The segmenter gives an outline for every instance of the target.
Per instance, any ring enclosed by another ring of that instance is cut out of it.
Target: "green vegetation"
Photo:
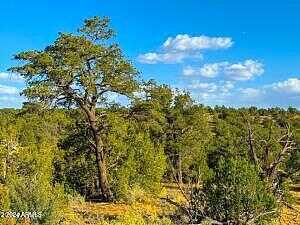
[[[247,224],[262,224],[276,217],[282,206],[292,204],[293,199],[289,193],[289,186],[300,181],[300,112],[296,109],[290,108],[286,110],[277,108],[268,109],[246,108],[236,109],[221,107],[210,108],[194,102],[189,94],[178,90],[174,91],[166,85],[161,85],[153,81],[142,81],[138,79],[136,70],[123,55],[119,47],[110,40],[114,33],[109,26],[109,19],[96,17],[85,21],[84,26],[75,34],[61,33],[53,44],[40,51],[29,51],[18,53],[14,58],[22,62],[11,70],[25,78],[27,86],[22,93],[28,100],[21,109],[0,109],[0,209],[4,212],[37,212],[42,214],[38,218],[27,220],[23,218],[16,219],[11,223],[48,224],[87,224],[73,211],[71,206],[75,201],[108,202],[121,203],[133,207],[123,215],[91,219],[89,224],[115,225],[154,224],[161,225],[201,223],[228,224],[240,225]],[[184,200],[175,199],[164,193],[163,183],[173,183],[181,193]],[[144,204],[156,208],[162,207],[162,201],[168,202],[170,210],[160,213],[149,213],[142,210]],[[125,96],[127,104],[120,104],[112,101],[111,95]],[[5,218],[0,218],[0,222],[8,224]],[[138,189],[142,194],[136,195]]]

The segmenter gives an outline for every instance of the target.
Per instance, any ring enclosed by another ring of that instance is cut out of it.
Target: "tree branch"
[[[259,163],[258,158],[255,151],[254,146],[254,141],[253,132],[249,121],[247,122],[248,134],[248,140],[249,150],[249,154],[251,158],[255,164],[257,168],[259,168],[260,171],[261,169]]]

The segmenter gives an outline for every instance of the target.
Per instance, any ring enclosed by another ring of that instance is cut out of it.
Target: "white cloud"
[[[219,74],[221,65],[220,63],[215,63],[211,64],[206,64],[202,67],[199,70],[199,74],[204,77],[210,78],[214,78],[215,77]]]
[[[242,88],[238,91],[240,91],[241,95],[242,98],[251,100],[256,101],[257,101],[257,97],[258,98],[263,94],[263,90],[262,90],[255,88]]]
[[[0,80],[4,80],[16,82],[23,82],[24,80],[20,75],[13,73],[4,72],[0,72]]]
[[[183,71],[183,75],[186,76],[195,76],[199,74],[198,68],[193,67],[189,66],[188,66],[184,68]]]
[[[229,93],[231,89],[232,90],[234,87],[234,83],[230,81],[224,81],[226,82],[221,82],[222,85],[220,86],[221,88],[221,92],[225,93]]]
[[[209,78],[213,78],[219,75],[222,69],[230,63],[227,62],[222,62],[218,63],[205,64],[200,68],[199,69],[199,75]]]
[[[211,93],[211,92],[215,92],[217,90],[218,86],[214,83],[213,82],[209,83],[201,82],[197,81],[193,81],[195,82],[192,82],[192,84],[188,85],[188,88],[194,89],[198,89],[198,90]]]
[[[234,88],[234,84],[228,81],[221,81],[217,83],[215,83],[216,87],[212,92],[212,88],[208,91],[203,90],[199,90],[199,89],[193,92],[193,96],[201,103],[211,105],[222,105],[227,104],[228,99],[232,96],[232,93]]]
[[[270,87],[273,90],[279,92],[281,92],[293,94],[300,94],[300,78],[290,78],[284,81],[271,84],[271,85],[266,87],[266,88]]]
[[[253,88],[247,88],[239,89],[239,91],[236,95],[241,97],[240,102],[244,104],[247,103],[254,105],[258,105],[264,107],[276,107],[274,106],[282,107],[286,107],[290,106],[300,108],[300,80],[297,78],[289,78],[289,79],[282,81],[277,82],[259,87]]]
[[[16,84],[16,86],[20,86],[20,83],[24,82],[24,79],[20,76],[14,73],[6,72],[0,72],[0,83],[1,81],[8,85],[0,84],[0,108],[13,108],[17,107],[17,108],[21,107],[23,100],[24,102],[24,97],[20,96],[19,94],[20,90],[16,87],[14,86],[10,86],[11,82],[12,83]]]
[[[257,61],[249,59],[239,63],[231,64],[228,62],[221,62],[217,63],[205,64],[201,67],[193,67],[189,66],[183,69],[183,75],[186,76],[200,76],[208,78],[214,78],[220,74],[224,74],[226,78],[231,80],[240,81],[249,80],[256,76],[262,75],[264,71],[263,64]]]
[[[204,82],[197,81],[193,81],[188,87],[189,91],[191,92],[195,99],[201,103],[208,104],[225,104],[227,99],[233,94],[231,93],[234,88],[234,83],[233,83],[229,81],[209,82],[208,83]]]
[[[183,53],[157,53],[152,52],[144,54],[138,56],[138,61],[142,63],[149,64],[164,63],[169,64],[174,63],[178,63],[182,62],[183,59],[187,57],[187,55]]]
[[[192,37],[186,34],[179,34],[175,38],[169,37],[163,44],[161,48],[162,52],[152,52],[141,54],[137,58],[139,62],[147,64],[166,63],[166,64],[175,63],[181,63],[184,59],[191,58],[202,59],[202,50],[206,50],[211,49],[211,50],[224,49],[231,47],[233,43],[231,38],[227,37],[216,37],[200,36]]]
[[[10,95],[8,96],[0,96],[0,108],[19,108],[21,107],[23,102],[25,99],[21,96],[16,96]]]
[[[205,64],[201,67],[197,67],[187,66],[187,67],[183,69],[183,75],[186,76],[200,76],[208,78],[214,78],[221,73],[221,70],[229,63],[225,62],[220,62],[222,63],[217,63]]]
[[[228,37],[212,37],[204,36],[204,35],[192,37],[186,34],[180,34],[175,37],[176,38],[170,37],[164,42],[163,47],[166,49],[173,51],[190,51],[208,49],[225,49],[230,47],[234,44],[233,43],[232,39]]]
[[[15,87],[3,85],[0,84],[0,94],[9,94],[13,95],[14,94],[18,94],[19,90],[18,92],[18,89]]]
[[[270,97],[274,97],[274,98],[280,95],[281,97],[285,96],[285,98],[279,99],[282,100],[286,99],[286,97],[300,97],[300,79],[296,78],[290,78],[288,79],[283,81],[275,82],[274,83],[255,88],[243,88],[239,89],[240,93],[244,96],[249,98],[253,98],[261,96]]]
[[[300,92],[299,79],[295,77],[261,86],[240,88],[237,84],[240,84],[235,81],[228,81],[224,80],[212,82],[203,82],[200,80],[183,80],[190,83],[182,83],[178,88],[189,91],[195,100],[200,103],[212,106],[217,105],[223,105],[235,107],[246,107],[253,106],[269,108],[270,107],[281,107],[286,108],[290,106],[300,109]]]
[[[257,61],[249,59],[243,62],[238,63],[225,66],[224,68],[224,72],[230,79],[234,80],[238,80],[242,81],[245,80],[249,80],[256,76],[259,76],[264,73],[264,71],[263,64]]]

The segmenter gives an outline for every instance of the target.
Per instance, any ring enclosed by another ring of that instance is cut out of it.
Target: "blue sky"
[[[167,83],[173,87],[190,91],[196,101],[209,105],[222,105],[238,107],[254,105],[260,107],[270,107],[274,106],[285,107],[291,106],[300,108],[300,29],[300,1],[296,0],[276,1],[267,0],[263,1],[256,0],[248,1],[224,0],[154,0],[150,1],[142,0],[112,0],[108,1],[92,0],[65,1],[51,0],[38,0],[24,1],[11,0],[0,2],[0,107],[20,107],[23,99],[17,95],[24,85],[21,78],[10,75],[6,70],[17,63],[12,60],[13,55],[19,51],[33,49],[42,49],[54,40],[58,32],[64,31],[69,32],[75,31],[82,23],[83,19],[96,15],[110,17],[112,26],[118,33],[116,40],[124,51],[125,55],[130,59],[141,73],[144,79],[154,78],[161,83]]]

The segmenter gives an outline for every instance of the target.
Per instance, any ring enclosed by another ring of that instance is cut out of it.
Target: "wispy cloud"
[[[24,82],[24,80],[20,75],[13,73],[4,72],[0,72],[0,80],[3,80],[15,82]]]
[[[19,93],[19,91],[16,87],[3,85],[0,84],[0,94],[3,94],[14,95]]]
[[[240,89],[240,91],[243,95],[245,97],[249,99],[251,98],[262,97],[266,98],[274,96],[273,97],[275,98],[279,96],[283,97],[284,96],[285,97],[278,100],[285,100],[290,97],[295,98],[299,97],[300,99],[300,79],[298,78],[289,78],[289,79],[282,81],[276,82],[262,86],[263,87],[251,88],[244,88]]]
[[[235,80],[249,80],[256,76],[259,76],[263,74],[264,72],[263,64],[257,61],[253,60],[246,60],[246,61],[234,64],[228,64],[228,65],[224,67],[224,72],[230,79]]]
[[[273,107],[277,106],[280,107],[286,107],[290,106],[300,108],[300,82],[299,78],[288,78],[288,79],[257,87],[251,88],[242,88],[238,89],[234,95],[240,97],[235,99],[235,100],[241,104],[252,105],[257,105],[263,107]]]
[[[200,76],[208,78],[213,78],[220,74],[221,71],[224,66],[228,65],[228,63],[227,62],[224,62],[220,63],[205,64],[201,67],[196,67],[188,66],[183,69],[183,75],[186,76]]]
[[[288,94],[295,94],[300,96],[300,78],[289,78],[287,80],[271,84],[270,86],[266,86],[265,88],[270,88],[275,91],[278,92],[282,92]]]
[[[193,81],[195,82],[192,82],[192,84],[188,85],[188,88],[193,89],[201,90],[201,91],[209,93],[215,92],[218,88],[218,87],[215,83],[211,82],[209,83],[197,81]]]
[[[24,100],[25,99],[21,96],[14,95],[11,95],[7,96],[0,96],[0,108],[12,108],[21,107],[22,103]]]
[[[218,76],[219,75],[223,74],[225,79],[240,81],[250,80],[256,76],[261,76],[264,72],[264,65],[256,60],[249,59],[242,62],[235,63],[223,62],[213,63],[209,64],[205,64],[201,67],[196,67],[188,66],[183,69],[183,75],[186,76],[200,76],[208,78],[214,78]]]
[[[270,107],[282,107],[286,108],[290,106],[300,109],[300,82],[299,78],[289,78],[289,79],[255,87],[247,87],[241,88],[237,81],[216,80],[212,82],[204,82],[200,80],[185,80],[185,83],[176,86],[183,90],[189,91],[195,100],[200,103],[213,106],[216,105],[223,105],[235,107],[247,106]]]
[[[239,89],[240,92],[242,97],[245,98],[252,99],[256,101],[258,97],[260,97],[262,93],[262,91],[258,89],[254,88],[243,88]]]
[[[231,47],[233,43],[232,39],[228,37],[210,37],[202,35],[203,36],[198,36],[192,37],[186,34],[180,34],[175,37],[170,37],[163,43],[161,47],[161,51],[157,52],[152,52],[141,54],[137,58],[139,62],[146,64],[166,63],[164,64],[180,63],[184,60],[189,58],[193,58],[202,59],[202,52],[205,50],[212,50],[225,49]]]
[[[181,52],[177,52],[171,53],[173,52],[165,53],[159,53],[151,52],[149,53],[143,54],[138,56],[138,61],[145,64],[152,64],[161,63],[170,64],[177,63],[181,63],[185,58],[190,57],[188,54]]]
[[[228,37],[212,37],[204,36],[204,35],[192,37],[186,34],[180,34],[175,37],[176,38],[170,37],[165,41],[163,45],[164,49],[166,49],[172,51],[191,51],[209,49],[225,49],[230,47],[234,44],[233,43],[232,39]]]
[[[191,92],[191,93],[198,102],[206,104],[226,104],[227,100],[231,95],[233,90],[235,86],[234,82],[221,80],[222,81],[214,82],[202,82],[198,80],[196,81],[192,81],[191,84],[187,85],[187,90]]]

